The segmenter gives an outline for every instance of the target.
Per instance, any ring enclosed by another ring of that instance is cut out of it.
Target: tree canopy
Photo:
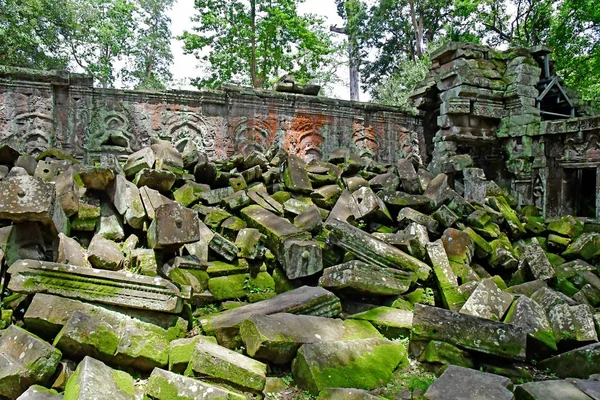
[[[205,75],[195,81],[198,86],[214,87],[227,82],[248,85],[258,88],[268,88],[282,73],[293,73],[297,81],[308,81],[316,76],[320,68],[324,66],[327,55],[333,51],[328,33],[323,29],[323,21],[311,14],[299,15],[297,8],[299,0],[196,0],[195,5],[198,15],[192,18],[197,25],[192,32],[186,31],[182,36],[186,52],[193,54],[205,64]]]

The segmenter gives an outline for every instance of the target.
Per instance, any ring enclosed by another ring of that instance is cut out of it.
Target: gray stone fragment
[[[54,390],[48,389],[42,386],[36,385],[32,385],[20,396],[16,400],[63,400],[63,395]]]
[[[552,381],[530,382],[515,387],[515,394],[516,400],[590,400],[591,398],[586,395],[575,386],[566,380],[550,380]]]
[[[84,267],[89,267],[90,265],[87,259],[85,251],[81,245],[74,239],[70,238],[62,233],[59,233],[58,238],[58,249],[56,262],[63,264],[69,264]]]
[[[450,399],[473,400],[485,399],[488,400],[511,400],[515,399],[514,394],[508,389],[512,383],[508,378],[467,368],[450,365],[438,379],[434,381],[423,397],[428,400],[446,400]]]
[[[319,279],[319,285],[328,289],[341,292],[380,296],[391,295],[397,295],[405,293],[409,288],[412,282],[412,278],[411,274],[396,269],[379,267],[355,260],[324,269],[323,276]]]
[[[159,192],[168,193],[171,189],[176,180],[176,176],[174,173],[166,170],[142,169],[137,173],[133,182],[136,186],[141,187],[146,186],[152,189],[158,190]]]
[[[106,239],[98,234],[96,234],[92,239],[88,248],[88,260],[95,268],[106,269],[115,271],[121,268],[124,258],[124,257],[119,245],[111,240]]]
[[[135,397],[134,380],[130,375],[122,371],[114,370],[103,363],[90,357],[85,357],[79,364],[75,372],[68,380],[64,394],[65,398],[71,400],[133,400]]]
[[[10,399],[15,399],[23,393],[30,386],[34,384],[46,384],[58,365],[62,356],[59,350],[22,329],[10,324],[0,338],[0,396],[4,396]]]
[[[523,256],[526,261],[530,271],[534,279],[547,280],[554,278],[555,274],[554,270],[549,260],[536,238],[533,238],[530,244],[524,247]]]
[[[144,390],[145,398],[160,400],[176,400],[172,396],[175,392],[177,400],[244,400],[246,397],[223,388],[195,379],[183,376],[157,368],[152,371]]]
[[[527,331],[530,336],[554,350],[557,350],[554,334],[544,310],[538,303],[525,296],[520,296],[513,304],[508,312],[504,322],[516,325],[521,326]]]
[[[283,176],[283,181],[289,190],[295,192],[310,193],[313,189],[306,169],[306,165],[302,159],[294,155],[288,155],[287,159],[285,160]]]
[[[175,285],[168,281],[157,277],[153,278],[136,274],[102,270],[83,267],[31,260],[19,260],[11,265],[7,271],[11,276],[9,289],[18,293],[33,293],[44,292],[72,298],[128,307],[175,313],[181,312],[182,306],[181,294]]]
[[[480,282],[475,290],[461,308],[460,313],[479,317],[498,321],[503,319],[504,315],[512,303],[514,296],[501,290],[492,279],[485,279]]]
[[[466,168],[463,170],[464,184],[464,196],[465,200],[483,205],[485,204],[486,190],[487,183],[485,173],[481,168]]]
[[[152,222],[148,230],[148,247],[155,249],[177,247],[187,243],[197,242],[201,238],[200,233],[200,221],[196,212],[183,206],[175,202],[162,205],[155,210],[155,218]]]
[[[146,147],[142,149],[129,155],[123,169],[127,177],[131,178],[138,172],[142,169],[147,168],[152,168],[154,165],[156,159],[154,153],[150,147]]]
[[[27,175],[8,178],[3,179],[0,183],[0,218],[11,220],[15,222],[30,221],[36,221],[48,226],[56,233],[67,233],[67,218],[60,203],[56,197],[55,185]]]
[[[133,183],[126,180],[124,176],[118,174],[106,191],[118,212],[122,215],[127,223],[132,227],[137,229],[141,229],[146,218],[146,214],[139,190]]]
[[[414,194],[419,194],[423,192],[423,188],[421,187],[421,183],[412,162],[406,159],[400,159],[397,163],[397,171],[403,187],[406,192]]]
[[[123,226],[122,217],[117,212],[110,202],[101,202],[101,215],[96,227],[96,233],[106,239],[119,241],[123,239],[125,235]]]
[[[327,388],[320,391],[318,399],[321,400],[377,400],[381,398],[371,394],[367,391],[362,389],[346,388]]]
[[[284,257],[281,263],[288,279],[295,279],[310,276],[320,272],[323,268],[322,247],[315,241],[289,239],[285,241],[283,247]]]
[[[443,309],[419,304],[415,304],[413,319],[413,334],[415,338],[444,341],[468,349],[511,359],[524,360],[526,355],[527,332],[522,328],[514,325],[502,323],[468,315],[453,312]]]
[[[317,287],[302,286],[302,287],[283,293],[269,299],[230,310],[200,319],[202,327],[206,334],[216,336],[220,344],[233,349],[242,342],[239,336],[239,328],[243,321],[254,315],[268,315],[282,312],[327,317],[337,317],[341,311],[341,305],[339,300],[335,295],[323,288]]]
[[[275,363],[282,364],[292,361],[296,354],[297,349],[304,343],[312,343],[330,341],[348,340],[373,337],[382,337],[368,322],[348,320],[344,321],[337,319],[282,313],[269,315],[255,315],[243,322],[240,328],[240,334],[249,356]]]
[[[206,340],[200,340],[195,345],[190,362],[186,371],[186,375],[201,376],[207,376],[219,380],[231,383],[245,390],[256,391],[261,392],[265,385],[267,369],[267,365],[251,358]]]

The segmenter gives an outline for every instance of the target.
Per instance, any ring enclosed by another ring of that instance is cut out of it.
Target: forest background
[[[0,64],[39,69],[60,69],[90,74],[98,86],[143,89],[213,88],[225,83],[269,89],[282,74],[292,73],[298,83],[315,83],[323,86],[322,95],[373,101],[408,108],[408,93],[427,73],[431,51],[450,41],[474,42],[500,48],[548,45],[553,48],[557,72],[568,86],[580,92],[584,100],[600,102],[600,8],[596,0],[422,0],[198,0],[184,7],[185,0],[0,0]],[[177,76],[180,70],[188,71],[189,76]],[[190,28],[181,31],[181,24]]]

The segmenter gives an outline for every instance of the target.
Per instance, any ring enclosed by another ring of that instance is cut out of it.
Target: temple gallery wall
[[[554,72],[550,49],[546,47],[508,49],[502,52],[483,46],[461,43],[449,43],[433,53],[430,73],[413,92],[412,99],[420,111],[416,116],[396,108],[372,104],[227,86],[217,90],[189,91],[131,91],[95,88],[88,76],[57,71],[40,71],[0,67],[0,139],[21,151],[36,155],[50,148],[57,148],[85,162],[96,162],[104,152],[115,154],[121,159],[149,144],[152,138],[168,139],[181,150],[191,141],[211,158],[226,158],[236,153],[247,153],[254,149],[265,150],[275,143],[307,160],[326,158],[329,152],[338,147],[350,147],[359,154],[391,165],[404,158],[433,172],[444,172],[460,186],[466,180],[462,170],[473,165],[484,169],[487,177],[510,190],[520,205],[535,204],[547,217],[568,214],[600,219],[600,117],[563,84]]]

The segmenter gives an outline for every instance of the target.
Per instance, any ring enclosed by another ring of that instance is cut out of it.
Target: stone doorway
[[[591,168],[570,168],[565,170],[569,184],[568,190],[571,194],[573,201],[573,210],[575,215],[581,217],[596,218],[597,214],[598,188],[598,169],[595,167]]]

